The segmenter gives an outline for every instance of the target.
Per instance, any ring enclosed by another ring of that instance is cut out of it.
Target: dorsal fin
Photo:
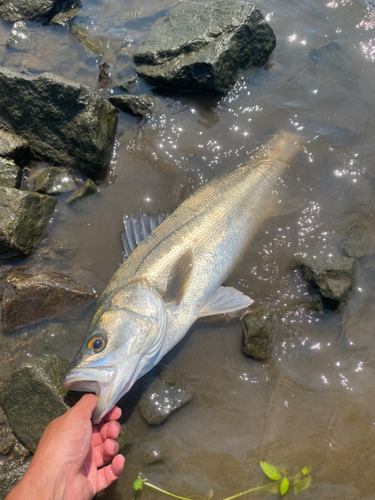
[[[125,231],[121,233],[121,237],[124,248],[122,255],[123,260],[124,262],[140,243],[150,236],[154,229],[160,225],[170,214],[169,212],[165,213],[161,213],[159,209],[155,217],[148,214],[144,214],[141,209],[139,213],[135,219],[132,211],[130,217],[126,216],[123,212],[123,219]]]

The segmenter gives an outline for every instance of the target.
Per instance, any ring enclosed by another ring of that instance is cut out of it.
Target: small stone
[[[253,310],[242,319],[242,349],[245,354],[257,360],[262,361],[266,360],[269,354],[272,324],[269,309],[263,306]]]
[[[357,214],[351,218],[350,226],[343,244],[343,250],[348,257],[358,258],[375,253],[375,218],[372,217],[366,214]]]
[[[66,169],[61,169],[57,167],[49,167],[45,169],[44,168],[43,172],[36,177],[34,191],[41,193],[50,195],[62,193],[72,191],[76,189],[76,185],[69,175]]]
[[[29,157],[30,152],[28,142],[19,136],[5,131],[0,129],[0,156],[7,159],[8,158],[14,160],[19,165],[24,159]]]
[[[146,451],[143,456],[143,462],[145,465],[149,465],[160,462],[164,461],[164,457],[159,450],[155,449],[151,449],[151,450]]]
[[[35,256],[40,258],[47,259],[55,261],[67,261],[71,260],[74,256],[76,252],[76,244],[67,238],[54,237],[52,238],[44,238],[40,244],[35,252]]]
[[[129,76],[131,77],[124,78],[120,81],[116,85],[126,92],[130,92],[134,87],[138,81],[139,80],[137,76]]]
[[[21,365],[12,375],[0,394],[1,403],[8,418],[12,429],[17,438],[34,454],[38,443],[47,425],[54,419],[64,414],[68,408],[63,399],[67,392],[62,387],[62,383],[71,366],[69,362],[57,356],[44,355],[39,358],[34,359]]]
[[[75,203],[77,201],[88,196],[100,192],[95,184],[91,179],[87,179],[85,183],[70,196],[66,202],[69,204]]]
[[[113,96],[109,98],[109,102],[119,109],[123,111],[131,114],[135,116],[146,116],[152,113],[156,105],[156,99],[150,96],[146,95],[125,95],[121,96]]]
[[[12,188],[0,187],[0,259],[10,260],[30,255],[37,245],[45,232],[56,203],[56,199],[50,196],[20,190]]]
[[[30,51],[35,49],[35,43],[30,40],[30,32],[25,22],[19,21],[14,24],[7,42],[7,46],[16,49],[20,51]]]
[[[1,319],[4,332],[9,332],[19,328],[34,324],[46,319],[64,319],[69,315],[75,314],[91,303],[96,298],[93,290],[75,281],[62,273],[44,272],[33,274],[23,271],[15,270],[4,277],[6,283],[2,299],[2,312]]]
[[[120,448],[119,450],[121,454],[126,454],[133,444],[133,441],[131,436],[129,432],[126,428],[125,425],[122,425],[120,434],[116,440],[119,444]]]
[[[0,406],[0,454],[5,455],[9,455],[16,443],[16,440],[9,425],[8,421],[4,412]]]
[[[15,164],[13,160],[0,158],[0,186],[11,188],[20,188],[22,179],[22,169]]]
[[[80,12],[80,8],[72,8],[67,11],[63,12],[61,12],[53,17],[49,23],[50,24],[56,24],[64,27],[68,27],[71,23],[72,20],[78,16]]]
[[[158,379],[153,382],[142,396],[139,405],[141,413],[148,424],[153,425],[159,425],[173,412],[191,400],[191,395],[184,390],[183,388],[176,385],[172,386],[168,385],[164,380]]]

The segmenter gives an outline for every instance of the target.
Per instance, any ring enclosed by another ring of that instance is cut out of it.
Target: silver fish
[[[73,390],[94,392],[100,397],[93,418],[94,423],[98,422],[132,386],[136,380],[153,368],[165,354],[181,340],[195,321],[201,317],[232,312],[249,306],[253,301],[234,288],[221,286],[240,260],[259,226],[269,212],[273,188],[284,169],[299,149],[296,135],[286,132],[280,132],[254,155],[249,163],[211,181],[203,186],[185,201],[147,237],[135,249],[117,271],[100,297],[85,340],[79,351],[65,380],[64,387]],[[139,236],[140,231],[135,231],[135,239],[142,240]],[[144,237],[149,232],[143,227]]]

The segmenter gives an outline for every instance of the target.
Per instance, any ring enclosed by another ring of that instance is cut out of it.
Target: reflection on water
[[[263,483],[257,460],[265,460],[285,467],[292,474],[306,464],[313,467],[313,485],[298,496],[302,498],[345,499],[374,499],[375,397],[374,325],[375,255],[360,258],[355,291],[342,314],[315,313],[311,308],[311,291],[293,269],[293,255],[340,254],[349,218],[358,211],[368,218],[374,217],[374,141],[375,13],[357,0],[291,2],[284,0],[258,1],[258,6],[267,16],[277,36],[276,49],[266,68],[251,74],[243,74],[234,89],[224,98],[163,91],[154,92],[162,104],[157,114],[145,123],[121,113],[114,159],[107,174],[99,179],[100,195],[69,208],[61,196],[51,234],[77,242],[75,257],[66,270],[82,269],[99,294],[120,263],[121,212],[169,210],[179,204],[190,192],[215,175],[246,162],[253,149],[263,144],[280,128],[294,129],[304,143],[304,150],[279,182],[270,211],[273,216],[263,224],[245,257],[227,283],[249,294],[258,303],[268,303],[280,320],[271,361],[266,365],[244,357],[240,352],[241,329],[239,320],[197,323],[184,340],[121,401],[135,443],[120,481],[99,498],[131,499],[131,484],[139,472],[156,484],[182,495],[202,494],[213,488],[215,498],[221,498]],[[96,89],[99,63],[103,56],[84,48],[64,27],[28,23],[37,51],[24,53],[8,50],[0,53],[5,67],[37,73],[47,69]],[[174,3],[151,0],[132,2],[99,0],[85,3],[81,15],[95,25],[99,35],[112,41],[115,79],[135,74],[129,61],[132,49],[145,37],[152,21]],[[169,418],[163,426],[152,428],[144,422],[135,404],[143,388],[160,372],[167,372],[195,392],[194,400]],[[67,341],[62,345],[49,340],[47,350],[72,358],[85,332],[86,317],[66,323]],[[28,349],[25,337],[40,334],[38,328],[3,341],[3,350],[17,353],[16,363],[41,352]],[[148,445],[156,446],[166,458],[165,462],[146,467],[141,460]],[[0,44],[4,46],[12,26],[0,25]],[[114,44],[113,38],[126,37],[125,50]],[[140,82],[136,92],[151,92],[145,83]],[[155,498],[155,492],[144,490],[143,499]]]

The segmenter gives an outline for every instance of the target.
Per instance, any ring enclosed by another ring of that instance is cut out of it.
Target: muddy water
[[[232,92],[224,98],[159,91],[160,109],[155,117],[142,126],[137,119],[120,114],[116,150],[109,171],[97,180],[101,194],[69,208],[60,197],[50,235],[71,239],[77,246],[73,262],[47,264],[66,270],[94,285],[99,294],[120,264],[121,212],[167,210],[176,206],[193,190],[214,175],[246,162],[251,150],[263,143],[282,127],[299,133],[306,147],[280,180],[270,207],[273,217],[265,220],[244,259],[227,283],[249,294],[258,304],[269,303],[283,324],[275,338],[272,359],[266,365],[242,356],[240,320],[197,322],[183,341],[121,401],[126,423],[135,441],[122,478],[100,499],[131,499],[131,484],[139,472],[153,482],[180,495],[207,495],[211,488],[217,500],[265,482],[257,462],[263,460],[285,467],[291,475],[306,465],[312,466],[312,487],[297,495],[303,499],[374,499],[375,442],[374,327],[375,255],[359,259],[356,288],[343,313],[314,315],[306,304],[311,299],[308,288],[291,268],[294,254],[339,254],[350,215],[357,212],[374,215],[374,143],[375,13],[356,0],[291,2],[284,0],[266,0],[256,3],[267,16],[277,36],[277,47],[266,68],[252,74],[244,74]],[[87,50],[63,28],[30,23],[31,35],[37,46],[33,53],[6,52],[3,66],[35,73],[48,70],[95,88],[101,56]],[[92,17],[100,33],[112,39],[126,35],[130,52],[145,36],[158,11],[168,9],[168,2],[128,2],[99,0],[84,6],[82,13]],[[165,373],[189,387],[195,394],[193,401],[170,417],[163,426],[152,428],[143,421],[136,404],[142,391],[158,373]],[[2,350],[18,363],[45,350],[72,358],[84,335],[89,313],[62,325],[66,331],[65,341],[29,344],[28,339],[39,334],[46,326],[17,333],[12,340],[2,338]],[[146,467],[141,459],[148,446],[160,448],[166,462]],[[117,58],[116,70],[124,76],[133,73],[126,54]],[[0,42],[4,45],[11,27],[1,25]],[[162,496],[146,489],[141,496],[146,499]],[[148,86],[141,82],[136,92],[150,92]],[[32,165],[31,178],[43,165]]]

